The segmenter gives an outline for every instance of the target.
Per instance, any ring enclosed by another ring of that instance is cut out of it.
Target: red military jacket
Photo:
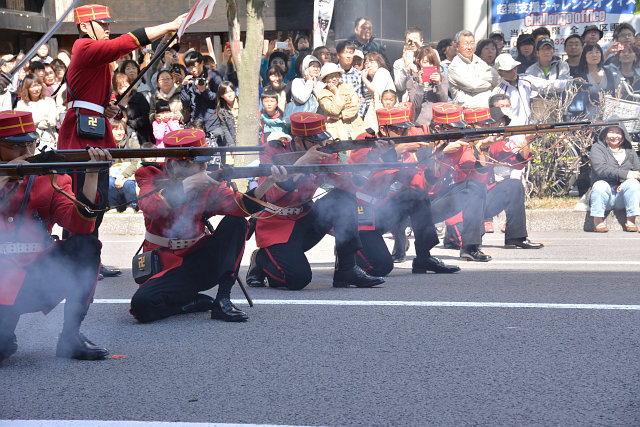
[[[350,180],[338,174],[310,174],[295,183],[291,180],[283,183],[273,185],[265,195],[266,201],[281,207],[300,207],[306,203],[311,202],[316,190],[325,183],[350,191],[354,190]],[[311,206],[310,205],[299,215],[276,215],[267,211],[259,213],[256,225],[256,242],[258,247],[262,248],[287,242],[295,225],[295,221],[307,215]],[[260,164],[272,164],[272,157],[277,154],[295,151],[290,143],[284,144],[280,141],[269,141],[265,150],[260,156]],[[338,156],[334,154],[332,158],[326,160],[322,164],[339,164]],[[267,178],[260,178],[261,182]]]
[[[27,186],[27,179],[20,183],[16,181],[9,181],[0,192],[0,243],[20,242],[25,243],[45,243],[45,253],[52,248],[54,244],[50,238],[50,233],[55,223],[75,234],[88,234],[93,231],[95,223],[95,215],[77,207],[71,200],[54,190],[48,176],[36,176],[34,180],[25,211],[17,235],[15,230],[21,206]],[[0,305],[13,305],[21,287],[27,271],[43,252],[28,254],[6,255],[0,254]],[[57,175],[56,180],[57,184],[67,193],[72,194],[70,177],[66,175]],[[97,207],[81,195],[77,198],[92,208]],[[16,185],[18,190],[11,194]],[[39,219],[35,218],[36,213]]]
[[[139,29],[110,40],[96,40],[86,37],[78,39],[74,44],[72,50],[72,56],[66,76],[67,85],[77,100],[94,103],[102,106],[110,99],[112,79],[110,63],[131,52],[149,43],[144,29]],[[76,108],[71,108],[67,112],[59,131],[57,149],[84,149],[87,145],[105,148],[117,148],[113,137],[110,123],[106,119],[105,139],[94,139],[82,138],[77,135],[77,127]],[[81,114],[98,115],[98,113],[90,110],[80,109]],[[70,103],[74,99],[67,89],[67,98]]]
[[[242,193],[235,193],[228,187],[223,185],[212,187],[205,191],[189,195],[184,193],[181,183],[171,185],[166,188],[147,197],[144,196],[156,189],[156,180],[169,178],[162,164],[149,163],[139,168],[134,175],[140,190],[139,206],[143,212],[146,231],[161,237],[180,239],[191,239],[203,234],[205,226],[201,218],[209,218],[216,215],[230,215],[242,217],[248,216],[248,212],[257,210],[252,206],[248,206],[248,202]],[[182,265],[183,257],[196,251],[200,245],[200,241],[186,249],[176,250],[161,247],[145,240],[143,246],[143,251],[149,251],[160,248],[159,253],[161,271],[151,278],[160,277],[168,271]]]

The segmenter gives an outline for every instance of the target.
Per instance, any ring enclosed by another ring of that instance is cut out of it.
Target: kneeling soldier
[[[0,362],[17,351],[17,340],[14,332],[21,314],[40,311],[48,313],[65,298],[63,329],[58,341],[56,356],[87,360],[105,359],[109,354],[106,349],[95,345],[78,331],[93,298],[98,276],[101,246],[98,240],[92,234],[96,215],[93,211],[104,207],[106,200],[100,200],[97,190],[98,172],[87,172],[82,189],[75,197],[71,189],[71,178],[67,175],[57,175],[52,182],[48,176],[30,176],[22,180],[0,176]],[[38,136],[31,112],[3,111],[0,115],[0,161],[11,164],[25,163],[24,159],[34,154]],[[55,223],[70,231],[73,235],[66,240],[54,241],[50,234]],[[111,160],[109,153],[92,147],[89,152],[92,161]],[[91,212],[77,206],[75,202],[63,195],[62,190],[90,208]],[[58,190],[54,189],[53,182],[57,184]]]
[[[206,166],[211,157],[202,156],[188,159],[169,158],[165,164],[146,163],[136,171],[136,180],[140,189],[139,205],[144,215],[146,231],[143,252],[154,251],[157,256],[159,268],[134,294],[131,301],[131,313],[141,322],[150,322],[181,313],[211,311],[211,318],[227,321],[246,321],[249,317],[230,302],[230,292],[236,280],[238,270],[243,253],[247,228],[245,217],[263,208],[251,198],[261,199],[274,182],[283,178],[274,166],[274,175],[265,178],[260,186],[246,194],[235,193],[229,188],[212,179],[206,172]],[[166,148],[189,147],[206,147],[205,134],[200,130],[180,129],[165,135],[164,143]],[[225,215],[213,234],[205,234],[206,220],[215,215]],[[200,293],[215,286],[219,286],[216,299]],[[167,186],[157,192],[158,179],[168,182]]]

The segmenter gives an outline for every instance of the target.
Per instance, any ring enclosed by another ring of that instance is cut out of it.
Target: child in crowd
[[[388,90],[383,91],[381,95],[381,103],[383,108],[391,108],[397,106],[398,101],[396,92],[391,89],[386,89]]]
[[[180,125],[179,120],[175,118],[170,108],[169,102],[165,100],[157,100],[155,108],[155,119],[152,125],[153,127],[153,133],[156,140],[156,146],[159,148],[164,148],[163,140],[165,135],[174,130],[180,129]]]
[[[278,107],[278,93],[272,90],[265,90],[261,97],[263,109],[260,120],[261,124],[260,143],[265,144],[270,133],[277,131],[287,134],[290,132],[284,118],[284,114]]]

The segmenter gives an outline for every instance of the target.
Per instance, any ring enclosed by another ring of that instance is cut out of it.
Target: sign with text
[[[499,30],[503,32],[509,46],[514,46],[518,37],[522,33],[530,33],[535,29],[543,26],[548,28],[555,43],[558,52],[564,52],[564,41],[570,34],[577,34],[582,35],[584,28],[588,25],[596,25],[604,34],[601,45],[608,45],[613,39],[613,32],[620,23],[627,22],[638,28],[640,16],[633,16],[636,9],[636,0],[549,0],[545,1],[533,0],[492,0],[491,31]]]

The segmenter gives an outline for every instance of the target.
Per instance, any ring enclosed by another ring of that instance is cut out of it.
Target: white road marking
[[[0,427],[8,426],[15,427],[293,427],[295,426],[264,424],[246,424],[224,423],[208,423],[174,422],[142,421],[118,421],[96,420],[0,420]]]
[[[394,306],[417,307],[456,307],[479,308],[526,308],[549,309],[580,309],[603,310],[619,310],[640,311],[640,305],[595,304],[540,303],[524,303],[455,301],[375,301],[353,300],[291,300],[269,299],[259,299],[253,301],[257,305],[301,305],[346,306]],[[95,299],[93,304],[129,304],[131,299]],[[232,299],[233,304],[247,304],[245,299]]]

